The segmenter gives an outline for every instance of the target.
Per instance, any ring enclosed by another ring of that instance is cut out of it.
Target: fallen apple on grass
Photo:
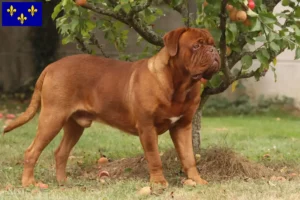
[[[8,119],[12,119],[16,118],[16,115],[12,114],[7,114],[6,117]]]

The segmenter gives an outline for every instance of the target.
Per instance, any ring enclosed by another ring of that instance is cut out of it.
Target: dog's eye
[[[198,43],[197,43],[193,45],[193,50],[196,50],[200,48],[200,44]]]

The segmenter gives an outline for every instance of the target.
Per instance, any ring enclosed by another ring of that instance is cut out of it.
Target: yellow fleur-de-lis
[[[27,17],[23,15],[25,14],[21,13],[20,17],[17,18],[20,22],[22,25],[26,19],[27,21]]]
[[[28,12],[31,13],[32,16],[34,16],[34,15],[38,10],[32,5],[30,9],[28,9]]]
[[[14,12],[16,12],[16,9],[11,5],[9,9],[7,9],[7,12],[11,13],[10,14],[10,16],[13,16]]]

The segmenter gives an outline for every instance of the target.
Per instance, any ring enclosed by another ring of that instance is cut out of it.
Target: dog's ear
[[[179,41],[180,36],[188,29],[186,28],[179,28],[165,34],[163,38],[164,44],[167,49],[168,52],[170,56],[174,56],[176,55],[178,51]]]

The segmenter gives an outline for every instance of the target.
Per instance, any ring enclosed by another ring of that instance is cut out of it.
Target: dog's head
[[[220,70],[220,57],[217,50],[215,46],[214,40],[211,34],[206,29],[190,28],[179,28],[167,33],[164,37],[164,43],[167,50],[174,65],[185,68],[189,73],[194,80],[199,80],[202,78],[206,79],[210,79],[213,75],[215,73]]]

